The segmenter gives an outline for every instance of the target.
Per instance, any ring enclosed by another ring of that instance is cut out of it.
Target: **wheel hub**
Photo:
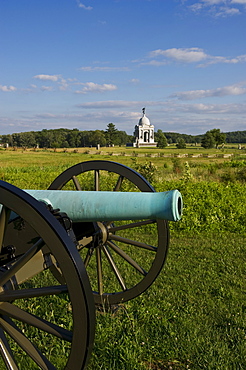
[[[108,230],[107,225],[102,222],[97,222],[97,225],[99,229],[99,235],[98,233],[99,238],[99,242],[98,244],[100,245],[105,244],[108,238]]]

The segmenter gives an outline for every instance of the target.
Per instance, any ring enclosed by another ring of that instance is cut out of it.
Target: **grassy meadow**
[[[179,151],[175,146],[164,149],[102,148],[100,152],[90,148],[82,148],[74,150],[0,150],[0,179],[24,189],[46,189],[55,178],[67,168],[80,162],[96,159],[119,162],[135,169],[150,181],[157,191],[177,189],[182,193],[184,204],[183,219],[177,223],[170,223],[171,240],[166,264],[154,284],[143,294],[137,298],[120,306],[114,314],[97,312],[95,344],[88,370],[182,370],[186,369],[227,370],[235,370],[246,369],[246,220],[246,151],[237,149],[237,145],[230,145],[222,150],[216,149],[207,150],[194,146]]]

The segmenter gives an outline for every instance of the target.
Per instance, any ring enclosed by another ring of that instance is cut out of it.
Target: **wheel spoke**
[[[99,170],[95,170],[94,173],[94,190],[96,191],[100,191],[100,174]]]
[[[99,246],[97,249],[96,247],[96,251],[97,269],[97,273],[98,289],[99,295],[102,295],[103,293],[103,286],[102,269],[102,264],[101,253],[101,249]]]
[[[122,225],[110,227],[110,229],[109,231],[113,233],[114,232],[126,229],[134,228],[143,226],[148,224],[152,224],[156,223],[156,220],[144,220],[142,221],[136,222],[128,224],[124,224]]]
[[[58,286],[53,286],[38,288],[27,289],[15,290],[9,290],[1,294],[0,295],[0,302],[10,302],[17,299],[23,299],[39,297],[41,296],[56,295],[64,293],[67,293],[67,286],[65,285],[60,285]],[[1,306],[0,309],[1,311]]]
[[[76,189],[77,190],[81,191],[82,189],[78,180],[76,176],[72,176],[72,179]]]
[[[131,265],[144,276],[148,275],[147,274],[147,272],[135,261],[128,255],[116,245],[113,243],[109,241],[107,243],[110,248],[111,248],[119,255]]]
[[[61,270],[59,269],[61,268],[57,268],[57,266],[53,264],[49,269],[50,271],[58,282],[63,285],[67,283],[66,282]]]
[[[124,179],[124,176],[120,175],[119,175],[118,179],[113,190],[114,191],[119,191],[121,187],[122,183]],[[111,221],[107,221],[106,224],[108,226],[113,222]]]
[[[29,313],[10,303],[6,302],[5,302],[0,305],[0,312],[15,319],[32,326],[37,328],[52,335],[64,340],[68,342],[72,342],[72,333],[69,331],[57,325],[47,321],[34,315]]]
[[[55,368],[46,357],[41,354],[41,353],[30,341],[19,329],[14,323],[14,322],[4,315],[3,318],[0,318],[0,325],[15,341],[34,361],[42,370],[55,370]]]
[[[0,327],[0,352],[7,368],[7,369],[12,370],[18,370],[18,367],[14,358],[14,356],[3,330]]]
[[[94,251],[94,248],[89,248],[87,252],[86,256],[84,260],[84,266],[87,267],[90,261]]]
[[[113,191],[119,191],[121,187],[122,183],[124,179],[124,176],[120,175],[118,178],[118,179],[114,188]]]
[[[113,271],[117,279],[120,284],[121,288],[125,291],[127,290],[125,283],[117,267],[111,254],[109,250],[106,246],[103,246],[103,250],[106,256]]]
[[[19,258],[17,262],[10,267],[10,269],[3,273],[0,279],[0,286],[2,286],[12,277],[40,250],[44,245],[45,244],[42,238],[39,238],[37,242],[23,255]]]
[[[109,237],[110,240],[112,240],[124,243],[125,244],[136,246],[144,249],[156,252],[157,250],[157,248],[153,246],[140,242],[131,240],[132,239],[125,238],[114,234],[110,234]]]
[[[0,250],[2,249],[5,232],[7,226],[11,211],[6,207],[5,206],[1,206],[0,217]]]

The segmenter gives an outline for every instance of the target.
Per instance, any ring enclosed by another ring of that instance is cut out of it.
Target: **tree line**
[[[0,135],[0,142],[2,145],[7,144],[12,147],[24,147],[29,148],[33,147],[46,148],[68,148],[87,147],[100,145],[101,146],[122,145],[126,145],[126,143],[133,142],[133,136],[129,135],[124,131],[117,130],[113,123],[109,123],[106,130],[91,130],[81,131],[76,128],[72,129],[58,128],[60,129],[44,129],[40,131],[33,131],[9,134],[7,135]]]
[[[184,139],[184,140],[187,144],[198,143],[202,143],[202,141],[205,135],[209,135],[207,134],[212,131],[219,129],[215,129],[208,131],[204,134],[198,135],[192,135],[182,134],[170,132],[166,132],[164,133],[168,141],[168,143],[177,143],[180,139]],[[219,130],[220,134],[226,135],[224,137],[224,143],[246,143],[246,131],[237,131],[222,133]]]
[[[0,135],[0,144],[4,145],[8,145],[12,147],[22,147],[29,148],[33,147],[46,148],[66,148],[89,147],[95,147],[99,145],[102,147],[116,145],[123,146],[134,142],[134,135],[129,135],[124,131],[119,131],[113,123],[109,123],[105,130],[92,130],[80,131],[78,128],[70,129],[61,128],[57,129],[44,129],[40,131],[33,131],[9,134],[5,135]],[[163,148],[170,144],[175,144],[179,148],[185,148],[186,144],[199,143],[205,148],[211,148],[226,143],[246,143],[246,131],[238,131],[225,133],[221,133],[219,129],[215,129],[208,131],[202,135],[191,135],[168,132],[164,132],[159,129],[155,134],[155,140],[158,144],[158,147]]]

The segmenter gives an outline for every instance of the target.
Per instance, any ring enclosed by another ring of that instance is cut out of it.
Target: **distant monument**
[[[146,118],[145,112],[145,108],[142,109],[143,114],[139,121],[138,125],[135,126],[134,136],[135,140],[134,144],[133,142],[133,147],[138,147],[136,148],[145,147],[155,147],[158,145],[157,144],[154,140],[154,125],[151,125],[150,121],[147,116]]]

